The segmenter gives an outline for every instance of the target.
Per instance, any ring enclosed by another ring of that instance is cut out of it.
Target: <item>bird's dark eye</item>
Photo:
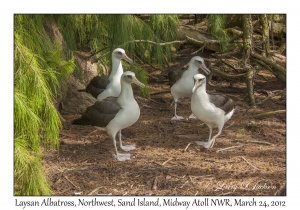
[[[202,61],[198,61],[200,65],[201,63],[202,65]]]
[[[132,75],[128,75],[127,77],[131,79],[132,79]]]
[[[116,52],[121,55],[122,55],[122,52],[118,52],[120,51]]]

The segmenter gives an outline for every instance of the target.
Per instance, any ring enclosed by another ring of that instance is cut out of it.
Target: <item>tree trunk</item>
[[[262,50],[263,48],[262,54],[263,56],[268,57],[270,53],[269,36],[269,28],[268,24],[267,15],[265,14],[258,16],[260,17],[260,21],[262,26],[262,33],[263,39]]]
[[[274,15],[271,15],[272,19],[271,17],[271,24],[270,22],[271,28],[271,35],[272,45],[272,49],[275,50],[274,47],[275,49],[274,36],[274,29],[273,31],[274,27],[274,23],[273,25],[274,21]]]
[[[246,78],[246,82],[247,86],[248,94],[250,102],[251,107],[252,106],[255,106],[255,102],[254,91],[253,84],[254,78],[256,71],[255,69],[250,69],[247,74]]]
[[[244,15],[243,16],[243,53],[242,66],[245,67],[247,66],[247,63],[250,57],[252,50],[252,40],[253,28],[252,24],[251,15],[246,14]]]

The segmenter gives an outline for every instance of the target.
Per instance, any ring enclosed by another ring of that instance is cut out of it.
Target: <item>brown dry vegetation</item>
[[[213,148],[208,150],[202,148],[194,143],[197,140],[207,140],[209,133],[208,127],[199,120],[170,121],[174,113],[174,108],[172,104],[172,97],[170,93],[152,95],[152,98],[143,98],[135,90],[135,98],[140,106],[141,114],[139,120],[132,126],[122,131],[124,144],[137,144],[137,149],[130,152],[133,158],[129,161],[119,162],[111,157],[114,150],[111,138],[103,131],[99,131],[91,126],[72,125],[71,121],[78,118],[81,114],[62,114],[66,122],[60,136],[61,145],[59,151],[46,150],[44,158],[44,165],[50,183],[55,195],[99,195],[161,196],[170,195],[182,196],[247,195],[274,195],[286,180],[286,114],[275,115],[263,118],[252,118],[254,114],[278,110],[286,110],[286,99],[281,93],[285,85],[280,84],[275,77],[266,70],[261,70],[255,80],[255,91],[256,101],[260,101],[273,94],[278,95],[246,111],[249,107],[245,81],[226,81],[221,78],[213,77],[208,86],[208,92],[223,93],[236,100],[240,108],[225,125]],[[162,75],[151,75],[149,82],[149,87],[152,93],[160,91],[169,90],[169,85],[161,80],[155,80]],[[178,114],[187,118],[191,114],[190,101],[183,101],[178,104]],[[184,59],[182,56],[177,58],[178,62]]]

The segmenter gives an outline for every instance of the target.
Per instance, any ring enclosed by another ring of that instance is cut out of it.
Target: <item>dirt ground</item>
[[[114,147],[111,139],[106,132],[97,130],[91,126],[72,125],[71,121],[81,116],[79,114],[62,115],[67,122],[60,134],[60,151],[49,150],[45,152],[44,163],[47,176],[55,195],[73,195],[154,196],[215,196],[224,195],[237,196],[274,195],[286,181],[286,114],[281,114],[260,118],[252,118],[254,114],[286,109],[286,98],[281,94],[283,87],[267,70],[261,70],[255,81],[255,96],[257,102],[269,97],[266,101],[246,111],[249,107],[245,81],[236,81],[228,82],[213,76],[207,88],[209,93],[223,93],[235,100],[240,108],[225,125],[213,148],[206,150],[194,142],[198,140],[204,141],[208,140],[209,128],[201,121],[193,119],[178,121],[170,121],[174,114],[174,104],[170,93],[154,94],[149,98],[142,98],[136,90],[135,97],[140,107],[141,114],[139,120],[132,126],[123,130],[123,145],[136,144],[137,148],[130,152],[132,156],[131,161],[119,162],[112,158]],[[148,85],[152,93],[170,90],[167,82],[162,82],[155,79],[157,75],[151,75]],[[187,118],[191,115],[190,101],[182,100],[178,105],[178,114]],[[213,135],[217,132],[214,128]],[[273,94],[278,95],[270,98]]]

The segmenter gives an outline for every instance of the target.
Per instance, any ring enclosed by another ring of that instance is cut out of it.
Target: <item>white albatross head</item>
[[[206,84],[206,77],[202,74],[197,74],[193,76],[194,80],[194,86],[192,90],[193,94],[195,92],[197,88],[201,86]]]
[[[139,81],[136,77],[134,72],[130,71],[127,71],[123,73],[121,77],[121,81],[124,81],[131,84],[132,83],[133,83],[143,88],[145,87],[145,85]]]
[[[112,53],[112,57],[115,58],[119,59],[119,60],[123,59],[130,63],[131,65],[133,62],[133,60],[129,58],[126,54],[124,49],[120,48],[116,48]]]
[[[193,65],[197,67],[197,69],[201,68],[207,75],[211,72],[210,71],[205,65],[204,60],[203,58],[199,56],[196,56],[192,58],[190,62],[190,65]]]

